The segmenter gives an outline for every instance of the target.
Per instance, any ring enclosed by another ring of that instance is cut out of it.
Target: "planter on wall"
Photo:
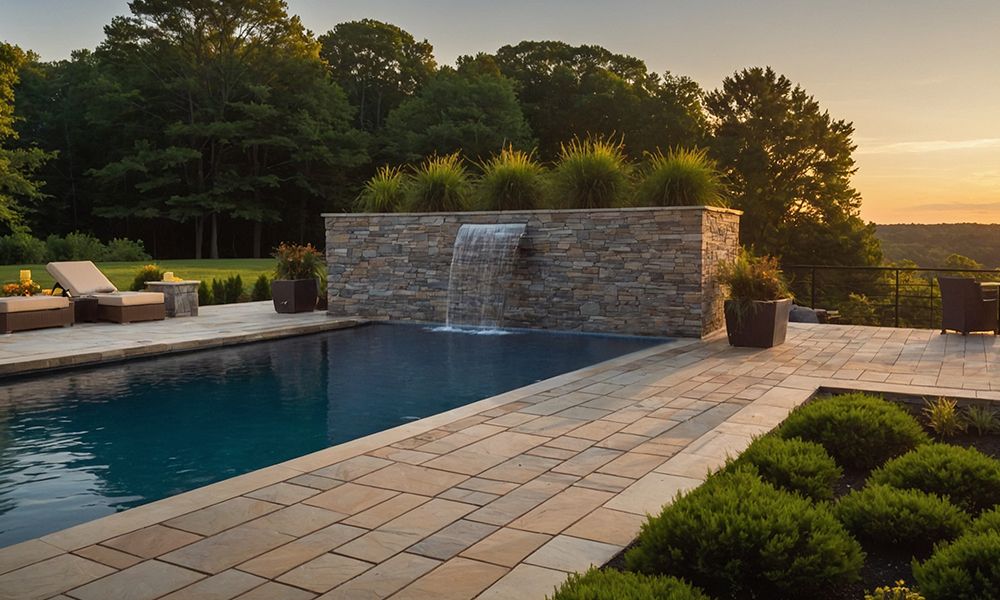
[[[272,297],[274,307],[277,313],[293,313],[310,312],[316,309],[317,301],[317,279],[298,279],[296,280],[274,280],[271,285]]]
[[[725,302],[725,317],[728,340],[731,346],[769,348],[784,343],[786,337],[788,320],[792,302],[790,298],[773,301],[753,301],[747,305],[730,299]]]

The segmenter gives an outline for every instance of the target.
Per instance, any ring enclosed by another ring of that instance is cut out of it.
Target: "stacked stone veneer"
[[[716,280],[717,264],[738,253],[739,211],[707,207],[411,214],[325,214],[329,311],[330,315],[431,322],[445,322],[452,247],[459,227],[466,223],[526,223],[526,230],[507,295],[504,326],[597,332],[701,337],[723,327],[723,297]]]

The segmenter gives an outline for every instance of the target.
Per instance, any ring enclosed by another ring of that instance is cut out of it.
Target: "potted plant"
[[[727,289],[728,297],[724,307],[728,339],[732,346],[767,348],[782,344],[785,340],[792,300],[788,285],[774,257],[758,257],[743,250],[737,258],[720,266],[719,281]]]
[[[318,285],[317,280],[322,274],[322,254],[310,244],[301,245],[281,243],[272,255],[277,261],[275,277],[271,284],[273,305],[278,313],[288,313],[311,312],[316,308],[317,303]]]

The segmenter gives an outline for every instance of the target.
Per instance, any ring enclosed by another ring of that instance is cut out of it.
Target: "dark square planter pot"
[[[271,285],[272,297],[274,307],[277,313],[293,313],[310,312],[316,309],[317,301],[317,281],[313,279],[300,279],[296,280],[274,280]]]
[[[786,337],[788,320],[792,302],[790,298],[774,301],[754,301],[746,308],[740,307],[736,301],[730,300],[725,301],[725,311],[727,334],[731,346],[765,348],[769,348],[784,343]]]

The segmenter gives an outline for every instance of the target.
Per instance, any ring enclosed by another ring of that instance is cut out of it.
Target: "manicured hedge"
[[[842,476],[842,471],[821,445],[795,438],[785,439],[775,436],[766,436],[754,441],[727,469],[752,466],[763,480],[777,487],[793,492],[797,492],[816,500],[828,500],[833,498],[834,483]]]
[[[816,505],[799,495],[779,490],[746,469],[737,469],[711,477],[702,485],[678,499],[644,524],[636,546],[625,555],[628,569],[649,574],[666,574],[681,577],[715,596],[769,598],[806,597],[858,579],[863,557],[860,546],[823,504]]]
[[[820,444],[844,467],[870,468],[931,441],[918,422],[900,406],[880,398],[864,394],[852,393],[814,401],[792,412],[776,432],[786,439],[795,437]]]
[[[914,489],[949,497],[952,502],[973,514],[977,514],[996,505],[1000,499],[1000,462],[972,448],[964,448],[947,444],[929,444],[921,447],[889,462],[872,473],[869,479],[870,483],[890,485],[897,488]]]
[[[871,485],[861,490],[853,492],[841,498],[834,507],[834,513],[850,532],[867,547],[883,547],[912,552],[916,556],[927,556],[935,544],[943,540],[954,540],[967,529],[971,520],[970,516],[947,500],[935,495],[916,490],[903,490],[883,485]]]
[[[986,533],[966,534],[954,542],[938,548],[926,562],[913,564],[913,572],[920,592],[929,600],[1000,600],[1000,532],[991,532]]]
[[[1000,505],[993,509],[982,513],[972,524],[970,528],[970,532],[977,533],[985,533],[990,531],[994,531],[1000,533]]]
[[[684,582],[673,577],[647,576],[642,574],[612,570],[592,569],[582,575],[572,574],[551,599],[554,600],[710,600],[708,596]]]

